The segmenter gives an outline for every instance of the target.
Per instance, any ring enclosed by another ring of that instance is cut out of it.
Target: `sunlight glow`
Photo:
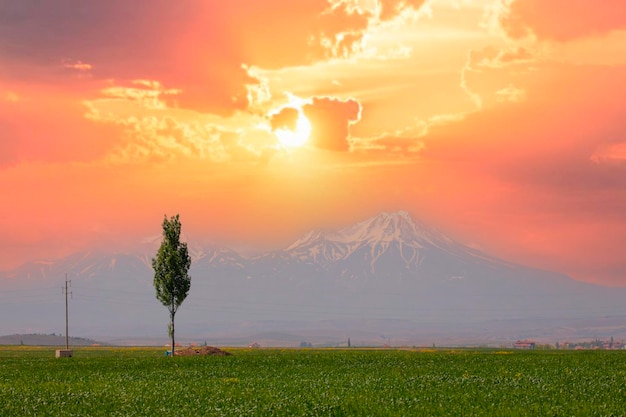
[[[281,144],[287,147],[300,147],[306,143],[310,136],[312,128],[310,121],[304,115],[300,109],[299,111],[299,116],[297,120],[295,130],[292,130],[288,128],[281,128],[276,130],[275,133]]]

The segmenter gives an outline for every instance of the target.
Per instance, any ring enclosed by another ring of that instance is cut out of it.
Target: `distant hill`
[[[0,345],[18,345],[41,346],[65,346],[65,337],[61,335],[51,334],[14,334],[10,335],[0,336]],[[77,337],[70,337],[69,342],[70,346],[86,346],[101,345],[103,344],[92,339]]]

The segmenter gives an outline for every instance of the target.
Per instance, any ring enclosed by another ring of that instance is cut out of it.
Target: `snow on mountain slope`
[[[369,266],[369,273],[375,274],[379,263],[389,263],[385,267],[401,267],[415,273],[425,259],[447,256],[456,262],[481,263],[492,265],[512,265],[465,246],[426,224],[415,220],[405,210],[394,213],[382,213],[372,218],[334,232],[312,231],[285,249],[284,253],[291,258],[308,263],[316,263],[328,268],[337,263],[356,262],[366,262]],[[395,258],[385,260],[385,256]]]

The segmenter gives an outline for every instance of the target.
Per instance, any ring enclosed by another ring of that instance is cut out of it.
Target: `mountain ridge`
[[[64,335],[50,334],[32,334],[22,334],[0,335],[0,345],[13,345],[36,346],[64,346],[66,341]],[[92,339],[79,337],[69,336],[69,344],[71,347],[82,346],[100,346],[106,344]]]
[[[369,335],[389,320],[399,320],[405,323],[436,323],[453,331],[464,322],[466,326],[492,322],[496,318],[513,326],[505,331],[522,331],[520,323],[543,322],[552,326],[562,319],[572,320],[625,314],[622,300],[626,292],[578,282],[562,274],[544,271],[504,261],[465,245],[403,212],[384,213],[337,230],[307,232],[283,249],[246,257],[226,247],[190,244],[193,248],[192,281],[190,293],[177,316],[177,330],[198,333],[209,332],[221,323],[232,323],[234,329],[241,322],[331,322],[348,318],[361,320]],[[24,312],[15,324],[17,333],[39,321],[43,328],[35,331],[50,331],[47,316],[61,315],[58,296],[42,295],[43,304],[29,304],[34,283],[61,284],[66,272],[73,281],[77,317],[76,324],[86,336],[122,333],[159,332],[163,309],[154,298],[150,260],[156,252],[157,242],[153,241],[135,253],[82,252],[54,262],[34,262],[3,274],[0,284],[14,291],[18,300],[23,297]],[[411,329],[403,329],[402,334],[409,334]]]
[[[487,262],[513,266],[514,264],[496,258],[462,244],[423,222],[413,220],[407,211],[399,211],[394,213],[383,212],[374,217],[336,231],[324,232],[319,230],[310,232],[287,247],[284,251],[291,253],[294,258],[306,259],[307,252],[313,257],[312,262],[318,262],[320,256],[325,264],[347,258],[356,250],[367,246],[371,249],[372,265],[388,249],[390,245],[397,244],[400,256],[408,268],[413,263],[417,268],[421,260],[419,253],[419,249],[437,248],[460,258],[481,258]]]

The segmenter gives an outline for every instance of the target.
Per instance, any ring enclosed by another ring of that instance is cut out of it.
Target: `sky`
[[[626,287],[626,7],[621,0],[525,0],[155,0],[150,2],[119,0],[0,0],[0,269],[11,269],[27,261],[58,258],[85,249],[129,250],[139,241],[160,234],[163,216],[179,213],[186,235],[252,252],[286,247],[309,229],[336,229],[385,211],[405,210],[471,246],[507,260],[567,274],[578,280]]]

